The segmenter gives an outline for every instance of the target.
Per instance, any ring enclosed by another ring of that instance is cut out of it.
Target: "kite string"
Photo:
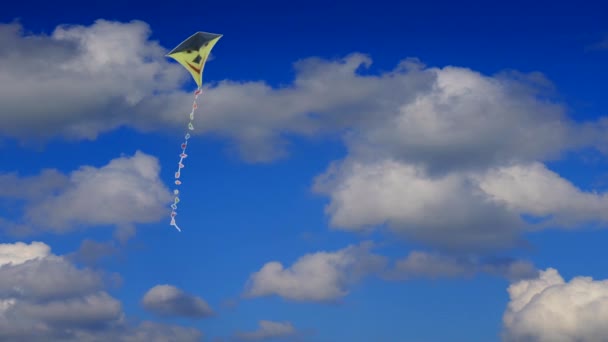
[[[192,105],[192,109],[189,115],[188,130],[183,138],[185,139],[181,146],[182,150],[178,164],[178,168],[175,174],[175,182],[176,188],[173,192],[174,196],[174,201],[170,208],[172,208],[171,215],[171,220],[170,225],[175,227],[178,231],[182,232],[181,231],[176,222],[175,218],[177,214],[177,205],[180,201],[179,196],[180,193],[176,186],[182,185],[179,179],[181,175],[181,170],[184,166],[183,161],[187,156],[186,151],[189,138],[190,140],[190,135],[189,131],[195,130],[193,124],[195,111],[198,107],[197,100],[202,91],[200,86],[194,93],[194,100]]]

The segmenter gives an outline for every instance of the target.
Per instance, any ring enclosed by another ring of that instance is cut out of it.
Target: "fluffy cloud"
[[[405,80],[416,75],[422,81],[404,97],[393,97],[391,102],[381,94],[368,103],[381,99],[386,107],[375,106],[367,121],[351,120],[351,130],[344,136],[348,149],[347,158],[334,163],[315,180],[314,191],[327,196],[330,201],[326,208],[332,228],[357,232],[387,226],[399,235],[443,251],[473,253],[488,253],[525,244],[521,237],[521,231],[548,227],[569,227],[591,222],[606,223],[605,214],[608,205],[605,194],[582,191],[544,166],[543,161],[559,157],[562,152],[588,146],[604,147],[600,132],[605,131],[605,120],[578,124],[566,117],[564,105],[550,101],[553,89],[551,83],[538,73],[524,74],[510,71],[489,77],[464,67],[427,68],[414,61],[409,61],[407,67],[395,71],[389,76]],[[522,214],[552,218],[535,225],[522,219]],[[355,79],[364,83],[373,77],[357,75]],[[388,74],[376,78],[380,83],[387,82]]]
[[[537,279],[525,280],[512,284],[508,289],[510,300],[503,319],[505,331],[504,336],[506,341],[554,342],[579,341],[583,342],[600,341],[605,341],[608,334],[608,327],[605,323],[608,318],[608,280],[594,280],[589,277],[576,277],[566,283],[556,270],[550,268],[542,272]]]
[[[319,252],[306,255],[300,258],[290,267],[286,268],[279,262],[275,261],[266,263],[260,270],[252,274],[246,286],[245,297],[256,297],[272,295],[277,295],[287,299],[298,301],[312,301],[327,302],[337,300],[348,293],[348,287],[361,278],[372,273],[381,271],[386,263],[385,257],[370,253],[371,244],[365,243],[357,246],[352,246],[333,252]]]
[[[61,257],[49,255],[43,258],[32,260],[16,265],[6,265],[0,268],[0,297],[20,298],[24,296],[31,300],[42,301],[46,301],[56,299],[63,299],[75,295],[82,295],[100,290],[102,285],[102,280],[99,274],[89,270],[84,270],[78,269]]]
[[[185,292],[171,285],[157,285],[150,289],[144,296],[142,302],[143,306],[149,311],[162,316],[179,316],[197,318],[202,318],[212,316],[213,312],[210,306],[203,299]]]
[[[364,156],[371,155],[395,158],[422,166],[432,174],[464,169],[481,169],[491,166],[501,166],[509,163],[557,157],[562,150],[583,145],[583,128],[568,119],[563,106],[543,99],[549,82],[539,74],[506,73],[493,76],[485,76],[466,68],[447,67],[425,69],[434,76],[433,88],[419,94],[413,101],[403,101],[393,109],[393,114],[359,128],[349,140],[351,150]]]
[[[43,230],[61,233],[77,229],[84,226],[113,225],[124,228],[134,224],[155,222],[167,213],[166,205],[170,202],[171,195],[159,178],[160,166],[156,158],[138,151],[134,156],[116,158],[100,168],[84,166],[68,175],[62,175],[53,170],[42,171],[41,175],[21,178],[14,174],[0,176],[0,197],[8,197],[15,196],[16,189],[23,188],[24,192],[20,196],[26,199],[23,218],[16,229],[25,232],[36,230]]]
[[[180,85],[188,78],[187,72],[164,56],[168,49],[149,39],[150,29],[147,24],[137,21],[126,23],[99,20],[89,26],[75,25],[58,27],[49,35],[25,35],[20,24],[0,24],[0,64],[8,66],[1,71],[0,112],[0,134],[30,142],[33,136],[41,138],[59,136],[71,139],[95,139],[98,134],[123,126],[130,126],[142,130],[162,130],[182,128],[187,117],[178,113],[188,113],[192,96],[179,90]],[[287,142],[281,137],[282,133],[310,134],[332,128],[348,126],[352,120],[366,120],[366,114],[396,102],[395,98],[413,98],[418,88],[425,86],[432,75],[411,75],[407,77],[378,77],[360,78],[354,72],[360,65],[371,63],[368,57],[356,54],[341,61],[331,62],[315,59],[302,60],[296,64],[297,78],[291,86],[276,89],[263,82],[246,82],[224,81],[206,90],[203,109],[195,121],[196,133],[213,133],[233,140],[242,156],[251,161],[265,161],[285,155]],[[34,95],[37,101],[28,101]]]
[[[41,242],[33,242],[30,244],[26,244],[22,242],[18,242],[13,244],[0,244],[0,266],[7,265],[11,265],[13,266],[21,264],[29,260],[33,260],[39,258],[43,258],[49,255],[51,250],[49,246]]]
[[[281,338],[285,338],[296,335],[297,331],[290,322],[276,322],[264,320],[260,320],[259,323],[259,329],[255,331],[251,332],[241,332],[236,334],[237,338],[244,340],[267,340]]]
[[[314,191],[329,196],[330,202],[326,208],[332,226],[337,229],[355,231],[374,229],[386,224],[396,233],[441,249],[455,251],[491,251],[497,248],[513,247],[521,243],[520,233],[526,230],[553,227],[573,227],[592,222],[607,224],[608,195],[604,193],[584,192],[539,162],[494,167],[477,171],[453,171],[442,174],[431,175],[418,165],[393,159],[368,160],[351,156],[343,161],[335,163],[315,181]],[[530,215],[547,219],[533,224],[522,219],[522,215]]]
[[[403,101],[411,101],[419,93],[432,86],[434,74],[418,69],[414,61],[407,61],[399,65],[395,70],[379,76],[361,76],[357,71],[372,64],[369,57],[358,53],[354,53],[338,60],[325,60],[317,58],[309,58],[298,61],[295,65],[296,77],[292,84],[279,88],[274,88],[263,82],[245,82],[223,81],[207,91],[205,100],[203,117],[205,125],[204,129],[234,139],[242,156],[250,161],[265,161],[285,155],[287,142],[282,134],[295,134],[307,136],[332,132],[359,125],[364,125],[391,115],[391,111]]]
[[[386,160],[374,162],[362,162],[358,160],[348,160],[333,166],[315,182],[315,191],[329,195],[332,200],[326,209],[331,219],[330,224],[336,228],[351,231],[367,230],[386,224],[397,233],[439,247],[449,249],[462,249],[488,250],[513,246],[517,241],[517,228],[522,225],[518,216],[487,200],[464,173],[454,173],[433,177],[428,175],[419,167],[394,160]]]
[[[198,330],[146,322],[136,325],[129,324],[125,318],[121,303],[103,290],[103,280],[100,274],[87,269],[78,269],[63,257],[51,254],[49,246],[38,241],[30,244],[18,243],[0,245],[0,253],[3,257],[0,267],[0,340],[31,341],[105,341],[109,340],[132,341],[163,341],[167,340],[200,341],[201,334]]]
[[[166,51],[156,43],[147,40],[150,30],[146,23],[136,21],[121,23],[99,20],[87,27],[78,25],[57,27],[51,35],[34,35],[24,36],[22,27],[18,24],[0,25],[0,62],[7,67],[0,70],[1,89],[0,94],[0,135],[21,138],[64,136],[73,139],[94,139],[98,134],[136,121],[135,115],[142,100],[156,92],[162,93],[176,88],[184,76],[177,65],[168,63],[163,56]]]
[[[608,193],[584,192],[568,181],[549,169],[541,163],[531,163],[491,169],[479,179],[479,184],[482,190],[491,198],[497,202],[502,203],[509,209],[516,212],[543,218],[551,217],[544,225],[550,224],[565,226],[570,226],[583,223],[600,222],[604,223],[608,222]]]

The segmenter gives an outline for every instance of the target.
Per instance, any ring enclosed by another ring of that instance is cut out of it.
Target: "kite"
[[[222,36],[221,34],[216,34],[204,32],[197,32],[185,40],[172,50],[166,56],[172,58],[182,65],[185,69],[189,71],[198,87],[194,93],[194,101],[192,106],[192,110],[189,115],[188,130],[184,137],[184,141],[181,145],[181,152],[177,170],[175,173],[175,182],[176,188],[173,192],[174,196],[174,201],[170,208],[172,208],[170,225],[181,231],[176,222],[177,209],[177,205],[180,201],[179,197],[180,193],[177,187],[182,184],[180,180],[181,171],[184,167],[183,161],[187,157],[186,150],[188,142],[191,136],[189,132],[194,130],[193,122],[195,112],[198,107],[197,101],[198,97],[202,92],[203,72],[205,64],[213,47]]]

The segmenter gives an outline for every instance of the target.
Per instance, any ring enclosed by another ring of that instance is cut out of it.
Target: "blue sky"
[[[40,2],[3,3],[0,23],[0,339],[76,341],[200,341],[376,341],[399,342],[462,341],[599,341],[607,339],[608,273],[603,253],[608,220],[607,101],[604,84],[608,76],[608,20],[605,4],[554,2],[488,4],[472,1],[464,3],[324,2],[164,2],[111,1],[102,5],[66,1]],[[197,30],[223,34],[205,68],[205,83],[182,177],[181,200],[177,218],[183,233],[168,225],[173,177],[195,85],[185,70],[163,55]]]

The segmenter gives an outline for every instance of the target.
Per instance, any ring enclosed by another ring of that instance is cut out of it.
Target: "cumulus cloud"
[[[389,74],[377,76],[357,75],[352,68],[353,83],[376,81],[379,88],[395,79],[408,80],[415,87],[407,89],[388,90],[387,94],[406,94],[388,99],[381,94],[368,102],[381,101],[385,106],[375,106],[368,114],[369,120],[359,120],[356,109],[349,123],[351,128],[344,137],[349,152],[344,159],[335,162],[315,180],[313,190],[330,198],[326,209],[332,228],[357,232],[387,227],[399,235],[442,251],[470,253],[493,253],[497,250],[523,246],[521,231],[550,227],[570,227],[591,222],[606,223],[605,216],[608,206],[604,193],[584,192],[545,166],[542,162],[560,157],[563,152],[589,146],[604,148],[605,142],[600,133],[606,129],[606,121],[576,123],[567,117],[565,105],[550,100],[554,90],[550,82],[540,73],[525,74],[513,71],[487,76],[470,69],[458,67],[427,68],[415,60]],[[552,218],[541,223],[533,224],[521,217],[529,214]],[[331,70],[330,64],[318,61],[310,62],[320,70]],[[411,82],[414,76],[421,82]]]
[[[361,76],[357,70],[367,68],[371,63],[371,58],[362,54],[354,53],[337,60],[325,60],[317,58],[307,58],[294,63],[296,77],[292,84],[276,89],[261,81],[249,82],[222,81],[207,91],[203,116],[206,130],[231,138],[237,143],[237,147],[244,158],[251,161],[265,161],[286,155],[288,142],[283,134],[294,134],[308,136],[352,128],[354,125],[366,123],[390,115],[390,111],[401,101],[410,101],[421,91],[432,85],[433,75],[410,67],[413,63],[403,63],[396,70],[380,76]]]
[[[544,99],[548,82],[539,74],[506,73],[493,76],[486,76],[467,68],[446,67],[425,69],[435,77],[431,89],[420,93],[412,101],[404,101],[394,108],[392,115],[359,128],[348,140],[351,150],[364,156],[371,155],[395,158],[423,166],[430,173],[441,173],[464,169],[476,169],[523,161],[556,158],[564,149],[575,148],[583,145],[582,127],[567,119],[564,106]]]
[[[82,270],[75,267],[62,257],[50,255],[43,258],[29,261],[16,265],[6,265],[0,268],[0,297],[20,298],[24,296],[31,300],[42,301],[65,298],[75,295],[82,295],[102,289],[102,278],[95,272],[86,269]]]
[[[259,321],[259,326],[258,330],[250,332],[240,332],[236,334],[237,338],[244,340],[266,340],[283,339],[292,336],[296,335],[297,332],[293,325],[289,322],[278,322],[263,320]]]
[[[149,39],[150,27],[141,21],[132,21],[127,23],[99,20],[91,25],[60,25],[49,35],[25,35],[19,23],[0,25],[0,41],[4,43],[0,53],[0,64],[8,66],[0,72],[1,87],[0,95],[0,134],[30,142],[33,136],[42,138],[60,136],[70,139],[95,139],[97,135],[125,125],[142,130],[169,130],[183,127],[188,109],[192,96],[178,89],[188,78],[187,72],[164,56],[168,49]],[[207,88],[204,107],[194,124],[205,121],[194,133],[212,133],[231,139],[242,156],[249,161],[267,161],[286,154],[287,141],[281,137],[282,133],[311,134],[336,125],[343,127],[355,118],[365,120],[365,114],[385,105],[387,100],[394,102],[397,97],[413,97],[418,84],[425,82],[425,75],[415,75],[408,78],[374,77],[360,79],[354,72],[361,65],[370,63],[369,58],[358,53],[341,61],[303,60],[296,64],[297,78],[292,85],[282,88],[274,88],[261,81],[242,82],[226,80]],[[313,119],[311,113],[325,117],[322,121]],[[381,100],[368,102],[381,94]],[[28,101],[34,95],[37,101]],[[392,89],[390,95],[383,92]]]
[[[550,268],[540,273],[538,278],[518,282],[510,285],[508,289],[510,300],[503,318],[505,341],[555,342],[578,341],[584,342],[599,341],[605,341],[608,334],[608,328],[605,323],[608,318],[608,280],[594,280],[589,277],[576,277],[567,282],[560,276],[557,270]]]
[[[163,316],[178,316],[196,318],[204,318],[213,315],[213,311],[206,301],[201,298],[185,292],[172,285],[156,285],[145,294],[142,301],[144,308],[153,313]]]
[[[105,341],[109,340],[132,341],[163,341],[170,340],[199,341],[202,334],[198,330],[146,322],[135,325],[129,323],[122,311],[122,304],[103,290],[104,285],[101,274],[87,269],[79,269],[63,257],[52,254],[48,245],[37,241],[27,245],[21,242],[13,244],[0,244],[0,253],[3,257],[0,267],[0,340],[23,341]]]
[[[344,160],[333,164],[315,180],[314,191],[328,196],[330,201],[326,208],[332,228],[350,231],[361,231],[374,229],[386,225],[395,232],[406,237],[444,250],[482,252],[523,245],[520,232],[551,227],[579,227],[583,224],[594,223],[603,225],[607,223],[608,196],[606,192],[583,191],[539,162],[515,164],[475,171],[453,171],[443,174],[432,175],[419,165],[393,159],[368,160],[350,156]],[[523,214],[543,219],[534,223],[523,220]]]
[[[59,26],[49,35],[24,35],[22,26],[17,23],[0,25],[0,39],[3,43],[0,49],[0,62],[7,67],[0,70],[1,89],[0,94],[0,128],[0,135],[32,140],[35,137],[51,137],[59,135],[74,139],[94,139],[98,134],[118,127],[133,122],[137,107],[145,97],[175,89],[184,76],[176,65],[169,63],[163,56],[166,51],[158,43],[147,40],[150,33],[148,25],[139,21],[124,23],[99,20],[90,26],[72,25]]]
[[[363,277],[381,271],[385,266],[386,262],[385,258],[370,252],[371,243],[363,243],[359,245],[352,245],[334,252],[319,252],[305,255],[300,258],[291,266],[286,268],[278,261],[267,262],[259,271],[252,274],[248,281],[244,295],[248,297],[255,297],[277,295],[289,300],[300,301],[308,301],[329,302],[337,300],[346,295],[350,286]]]
[[[326,173],[317,178],[314,188],[316,192],[328,195],[331,200],[325,210],[330,216],[330,223],[334,228],[351,231],[358,231],[372,229],[387,224],[393,231],[413,239],[446,249],[471,250],[492,250],[498,248],[511,247],[517,243],[517,229],[522,223],[517,214],[505,210],[500,205],[490,202],[463,173],[452,173],[435,177],[430,176],[419,167],[396,160],[386,160],[371,162],[364,162],[354,159],[332,165]]]
[[[551,224],[565,227],[585,223],[599,222],[608,223],[608,193],[588,192],[583,191],[557,173],[550,170],[542,163],[536,163],[523,164],[500,168],[493,168],[479,178],[480,187],[490,198],[505,205],[508,209],[520,213],[548,219],[544,225]]]
[[[111,225],[129,229],[133,224],[157,222],[166,211],[165,207],[170,201],[171,194],[159,178],[160,166],[156,158],[139,151],[134,155],[117,158],[100,167],[84,166],[68,175],[62,175],[54,170],[43,171],[39,176],[21,177],[14,174],[0,176],[0,197],[14,197],[13,190],[22,187],[27,191],[19,195],[26,199],[23,216],[16,229],[21,233],[27,233],[36,230],[41,230],[62,233],[89,226]]]

